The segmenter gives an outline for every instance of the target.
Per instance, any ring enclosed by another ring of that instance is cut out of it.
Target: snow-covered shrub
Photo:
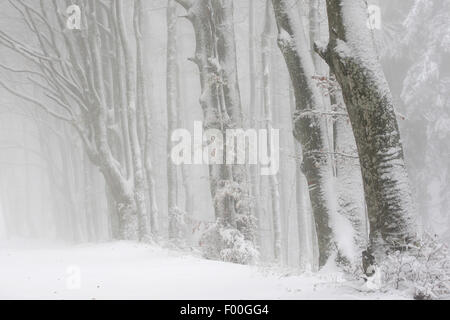
[[[237,214],[236,217],[236,221],[237,229],[241,232],[245,239],[250,241],[253,242],[256,237],[257,221],[256,217],[255,217],[249,213],[247,214]]]
[[[200,244],[205,257],[209,259],[219,260],[236,263],[247,264],[251,263],[257,259],[258,252],[254,245],[255,234],[256,230],[256,219],[251,213],[251,199],[244,185],[231,180],[222,180],[217,183],[217,189],[214,199],[215,203],[215,207],[221,208],[224,214],[228,214],[227,209],[223,207],[225,203],[233,205],[235,210],[234,216],[227,216],[226,219],[220,218],[207,230],[202,237]]]
[[[381,270],[383,282],[385,286],[408,292],[416,299],[420,300],[431,299],[437,299],[445,297],[450,294],[450,261],[449,252],[447,246],[441,243],[434,237],[427,235],[416,244],[411,244],[409,250],[401,251],[396,251],[387,255],[381,264],[379,270]]]
[[[208,259],[243,264],[250,264],[257,260],[259,254],[254,245],[251,241],[247,240],[241,232],[235,228],[226,226],[219,222],[215,222],[208,230],[206,230],[201,239],[200,244],[204,257]]]

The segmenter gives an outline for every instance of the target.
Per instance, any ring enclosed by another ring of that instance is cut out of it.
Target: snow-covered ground
[[[16,241],[14,242],[0,242],[0,299],[400,299],[405,298],[397,293],[370,292],[362,283],[348,281],[340,272],[325,270],[317,274],[309,274],[295,275],[260,266],[246,266],[205,260],[192,255],[149,245],[124,242],[70,246]]]

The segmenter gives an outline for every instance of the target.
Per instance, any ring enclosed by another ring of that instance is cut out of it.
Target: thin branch
[[[30,102],[34,104],[49,114],[56,118],[67,122],[72,123],[74,119],[72,118],[68,118],[53,111],[43,104],[35,99],[32,98],[24,95],[8,87],[4,82],[0,80],[0,86],[2,87],[12,94],[26,101]]]

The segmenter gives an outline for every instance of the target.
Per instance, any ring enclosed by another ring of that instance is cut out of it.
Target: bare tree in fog
[[[204,117],[204,129],[216,129],[223,133],[224,138],[226,129],[242,128],[244,124],[238,80],[237,69],[233,11],[233,1],[225,0],[202,1],[176,0],[179,4],[183,6],[186,11],[185,17],[191,22],[194,28],[196,41],[196,48],[195,55],[191,60],[197,65],[200,73],[201,93],[200,101]],[[244,237],[245,241],[253,242],[254,234],[254,223],[249,206],[249,197],[247,169],[244,165],[236,165],[210,164],[210,182],[216,217],[219,229],[224,227],[234,229]],[[218,243],[212,245],[216,248],[212,252],[221,247],[234,246],[234,242],[219,238]],[[210,253],[214,256],[220,255],[220,252]],[[227,158],[226,151],[222,157]]]

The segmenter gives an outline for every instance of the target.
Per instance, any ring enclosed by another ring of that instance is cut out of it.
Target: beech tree
[[[359,263],[362,251],[367,248],[368,232],[368,225],[365,206],[361,172],[356,145],[351,125],[339,85],[326,63],[317,53],[312,52],[317,75],[314,77],[322,93],[326,109],[323,115],[328,121],[328,135],[331,146],[334,171],[336,179],[336,195],[338,202],[338,210],[342,217],[347,220],[353,230],[353,246],[348,246],[344,256],[352,263]],[[309,25],[310,47],[313,48],[315,42],[320,42],[329,38],[327,15],[325,2],[317,0],[309,0]],[[343,234],[349,232],[343,230]]]
[[[295,95],[296,109],[294,116],[294,136],[301,144],[303,156],[302,167],[307,180],[317,233],[319,248],[319,265],[323,266],[329,258],[332,248],[333,235],[330,218],[336,214],[336,201],[333,191],[333,173],[331,164],[329,143],[326,131],[326,120],[317,115],[324,110],[324,103],[319,91],[313,80],[315,70],[311,54],[309,50],[304,28],[297,11],[292,11],[292,2],[281,0],[272,0],[278,28],[278,44],[285,58],[290,75]]]
[[[187,11],[185,16],[192,24],[195,32],[196,46],[194,57],[189,59],[198,66],[200,74],[201,93],[200,102],[203,112],[203,123],[204,129],[215,129],[225,137],[226,129],[242,128],[244,123],[243,118],[237,70],[236,49],[234,27],[233,0],[213,0],[209,1],[195,0],[176,0]],[[221,247],[233,247],[236,239],[241,237],[248,242],[250,253],[254,237],[254,223],[249,204],[248,175],[246,166],[209,163],[209,169],[211,194],[213,199],[215,214],[218,224],[218,229],[227,228],[235,235],[230,239],[220,239],[215,245],[212,255],[223,259]],[[228,158],[227,151],[223,150],[223,160]],[[216,235],[210,235],[217,238],[217,232],[213,231]],[[219,239],[225,233],[219,233]],[[234,234],[235,230],[239,234]]]
[[[414,210],[404,158],[403,148],[401,140],[392,97],[377,56],[370,30],[366,25],[367,17],[367,9],[366,2],[362,0],[327,0],[327,7],[330,35],[330,41],[326,47],[316,47],[317,51],[329,65],[341,87],[357,144],[363,179],[370,226],[371,252],[384,243],[391,249],[402,248],[415,237]]]

